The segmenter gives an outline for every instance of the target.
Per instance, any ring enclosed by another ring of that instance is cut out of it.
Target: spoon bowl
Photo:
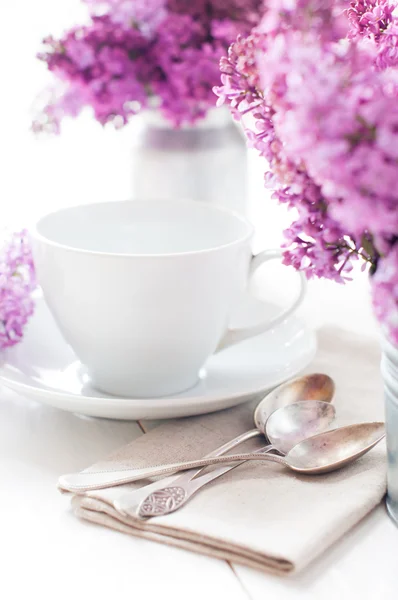
[[[295,445],[283,459],[286,465],[295,471],[305,474],[320,474],[337,470],[354,461],[374,447],[385,435],[385,427],[383,423],[375,422],[371,423],[365,423],[342,427],[318,434]]]
[[[298,443],[310,437],[327,430],[335,418],[336,411],[334,406],[327,402],[316,400],[305,400],[281,407],[270,415],[265,425],[265,433],[272,446],[281,453],[285,455]]]
[[[279,386],[269,393],[264,398],[257,406],[254,413],[254,422],[257,429],[264,433],[267,421],[271,414],[280,408],[288,405],[292,405],[300,401],[319,401],[329,403],[332,401],[335,390],[335,385],[331,377],[325,374],[319,373],[315,373],[296,378],[285,383]]]

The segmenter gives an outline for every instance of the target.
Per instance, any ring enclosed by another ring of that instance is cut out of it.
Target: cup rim
[[[240,221],[246,228],[246,233],[238,238],[230,242],[198,250],[190,250],[177,252],[161,253],[125,253],[111,252],[96,250],[91,250],[55,241],[43,234],[39,232],[39,228],[45,219],[54,216],[81,208],[105,205],[112,205],[131,204],[135,202],[150,203],[168,202],[169,203],[188,203],[197,204],[198,200],[184,199],[145,199],[136,199],[96,202],[82,204],[78,204],[51,211],[40,217],[36,222],[30,232],[32,239],[51,247],[70,252],[86,255],[113,258],[125,258],[146,259],[173,258],[194,255],[203,255],[212,253],[216,251],[223,250],[248,241],[253,237],[254,231],[254,227],[250,221],[235,211],[221,206],[209,204],[204,202],[201,204],[213,212],[223,213]]]

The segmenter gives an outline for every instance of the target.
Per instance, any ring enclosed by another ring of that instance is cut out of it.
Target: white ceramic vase
[[[381,370],[384,384],[387,442],[388,464],[388,473],[387,480],[388,484],[387,499],[387,507],[390,515],[398,526],[398,347],[394,346],[384,335],[382,338],[382,353]]]
[[[155,110],[148,110],[134,118],[133,163],[133,197],[141,199],[191,199],[210,203],[225,207],[246,215],[247,175],[247,150],[245,138],[240,128],[233,120],[228,110],[224,107],[210,110],[207,117],[194,126],[186,126],[176,130]]]

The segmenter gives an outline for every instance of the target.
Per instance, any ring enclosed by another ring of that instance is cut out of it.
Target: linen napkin
[[[145,521],[123,516],[115,510],[112,501],[148,482],[140,482],[74,496],[72,502],[76,515],[93,522],[128,534],[280,574],[298,572],[358,522],[382,500],[386,486],[385,463],[385,445],[381,442],[375,449],[345,469],[319,476],[300,476],[275,463],[248,462],[206,486],[181,509],[169,515]],[[317,356],[306,372],[326,372],[337,382],[335,402],[339,425],[365,421],[384,421],[381,378],[379,372],[379,351],[377,342],[336,329],[327,329],[319,331],[319,346]],[[253,427],[253,408],[258,401],[217,413],[177,420],[165,423],[93,466],[93,470],[139,467],[194,458],[202,456],[237,435]],[[241,450],[264,446],[264,439],[257,439],[240,446]]]

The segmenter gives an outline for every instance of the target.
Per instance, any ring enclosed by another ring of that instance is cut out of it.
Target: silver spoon
[[[254,422],[257,429],[264,433],[267,420],[272,413],[281,407],[293,404],[299,401],[318,401],[331,403],[335,390],[335,385],[333,380],[330,376],[320,373],[313,373],[296,378],[285,383],[277,387],[260,402],[257,406],[254,413]]]
[[[147,486],[125,494],[120,498],[114,501],[115,508],[122,513],[145,518],[169,514],[180,508],[196,493],[208,483],[244,463],[243,461],[232,466],[220,467],[207,474],[197,477],[197,471],[188,471],[173,480],[172,484],[155,485],[151,490],[145,491]],[[309,437],[328,429],[335,417],[335,409],[333,405],[319,401],[304,401],[284,406],[273,412],[268,419],[265,426],[265,435],[272,444],[255,452],[264,453],[274,450],[286,455],[297,443]]]
[[[335,387],[333,380],[326,374],[316,373],[302,376],[282,384],[266,395],[256,408],[254,415],[255,429],[250,430],[236,437],[228,443],[230,449],[248,440],[261,435],[265,435],[265,425],[269,416],[278,408],[304,400],[317,400],[325,402],[331,402],[333,398]],[[114,485],[118,485],[119,471],[84,471],[79,473],[69,474],[60,477],[58,481],[59,488],[65,491],[80,492],[107,487]],[[116,479],[116,483],[112,480]]]
[[[299,441],[314,434],[325,430],[331,423],[335,415],[335,410],[332,404],[318,401],[302,401],[283,407],[271,415],[267,421],[265,435],[269,435],[271,441],[275,443],[277,450],[286,453]],[[156,475],[160,475],[186,469],[190,467],[201,467],[212,464],[216,464],[218,455],[229,451],[236,442],[229,442],[213,454],[217,456],[203,458],[198,461],[175,463],[176,468],[172,469],[167,465],[162,465],[141,469],[125,469],[114,471],[89,472],[80,474],[66,476],[60,480],[61,487],[70,491],[85,491],[109,487],[143,479]],[[263,448],[263,452],[276,448],[272,445]],[[235,462],[226,458],[222,462]],[[246,455],[242,455],[242,461]]]
[[[223,463],[248,460],[277,462],[297,472],[305,474],[320,474],[335,470],[355,460],[367,452],[385,436],[384,424],[379,422],[351,425],[321,433],[299,443],[284,457],[271,454],[244,453],[203,459],[136,469],[129,469],[111,472],[113,477],[111,485],[118,485],[156,476],[163,475],[181,470]],[[111,484],[97,481],[90,489],[97,489],[108,486]],[[106,477],[109,473],[103,471],[102,475]]]

